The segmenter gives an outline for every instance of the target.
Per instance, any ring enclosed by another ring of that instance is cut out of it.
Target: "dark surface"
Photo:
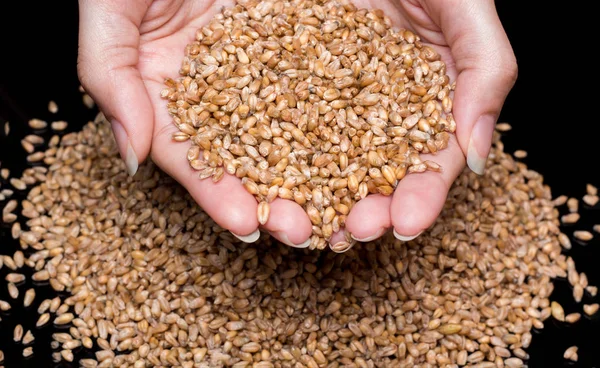
[[[525,148],[530,154],[524,161],[533,169],[543,174],[555,197],[561,194],[581,198],[585,191],[585,183],[592,183],[600,187],[598,141],[600,122],[597,116],[595,88],[598,83],[595,58],[591,54],[596,42],[587,28],[584,2],[559,2],[539,8],[523,8],[524,1],[496,0],[497,7],[518,59],[519,79],[507,100],[500,119],[513,124],[513,129],[504,139],[507,152]],[[0,16],[3,32],[0,40],[0,131],[6,119],[11,121],[11,133],[8,139],[0,132],[0,162],[15,176],[24,168],[25,156],[19,142],[27,130],[25,123],[29,118],[62,119],[70,122],[70,129],[76,129],[95,114],[82,105],[76,73],[77,38],[77,3],[73,1],[46,2],[0,2]],[[24,310],[21,306],[24,293],[31,285],[19,285],[20,295],[9,314],[0,312],[0,348],[6,355],[5,367],[52,367],[50,337],[54,331],[51,325],[36,330],[37,307],[42,300],[55,295],[49,286],[36,286],[37,294],[34,306]],[[529,352],[531,356],[529,367],[600,367],[600,323],[597,318],[590,319],[584,316],[575,326],[560,325],[549,319],[540,333],[535,333]],[[600,235],[595,232],[596,238],[588,245],[575,243],[569,253],[575,259],[578,270],[586,273],[591,285],[600,285]],[[35,336],[34,355],[28,360],[20,360],[23,345],[12,342],[12,332],[16,323],[21,323],[25,330],[31,329]],[[572,300],[571,289],[565,280],[557,280],[551,299],[560,301],[567,313],[583,310]],[[582,220],[574,226],[562,229],[569,234],[576,229],[591,229],[591,224],[600,223],[599,204],[594,210],[582,206]],[[17,244],[10,237],[10,228],[0,223],[0,254],[13,254]],[[563,351],[570,345],[579,345],[579,362],[575,364],[566,363],[562,358]],[[0,299],[10,300],[3,280],[8,271],[6,266],[0,270]],[[58,103],[59,112],[55,117],[47,112],[47,103],[51,98]],[[590,304],[591,300],[587,294],[582,302]],[[24,273],[29,277],[31,272],[24,268]]]

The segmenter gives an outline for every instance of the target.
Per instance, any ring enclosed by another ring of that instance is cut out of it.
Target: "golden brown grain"
[[[66,129],[68,125],[69,124],[65,121],[61,120],[59,121],[55,121],[51,123],[51,129],[55,131],[62,131]]]
[[[34,145],[30,142],[26,140],[21,140],[21,145],[24,150],[28,153],[30,154],[34,152],[35,150],[35,149]]]
[[[15,284],[9,282],[7,285],[7,289],[9,296],[13,299],[17,299],[19,296],[19,290],[16,286]]]
[[[36,327],[40,327],[43,326],[49,322],[50,318],[50,314],[48,313],[45,313],[41,314],[36,323]]]
[[[20,190],[25,190],[27,186],[26,185],[23,181],[23,180],[16,178],[10,178],[9,181],[10,183],[15,189]]]
[[[570,214],[563,215],[561,218],[561,222],[565,224],[573,224],[579,221],[580,217],[579,213],[568,213]]]
[[[564,359],[565,359],[577,362],[576,361],[578,360],[578,353],[577,355],[578,347],[576,346],[572,346],[568,348],[567,348],[564,353],[563,355]]]
[[[581,314],[579,313],[571,313],[566,316],[565,317],[565,321],[569,323],[575,323],[580,320]]]
[[[54,323],[54,324],[59,325],[61,325],[69,323],[73,320],[74,316],[72,313],[64,313],[63,311],[64,314],[57,313],[58,316],[55,318]]]
[[[523,150],[516,150],[513,154],[515,158],[519,159],[523,159],[527,157],[527,152]]]
[[[573,236],[577,239],[582,241],[587,242],[593,239],[593,235],[591,232],[584,230],[576,230],[578,231],[574,231]]]
[[[13,332],[13,340],[16,342],[20,342],[22,338],[23,334],[23,328],[21,324],[17,324],[14,329]]]
[[[4,180],[8,180],[10,173],[9,169],[5,168],[1,168],[3,169],[0,169],[0,175]]]
[[[21,282],[25,281],[25,275],[18,273],[9,273],[5,276],[5,280],[10,283],[17,284],[21,283]],[[13,263],[14,261],[15,268],[19,268],[13,258]],[[6,257],[5,260],[7,259]]]
[[[36,130],[43,129],[47,127],[47,122],[43,120],[39,119],[30,119],[28,123],[29,127]]]
[[[23,345],[28,345],[34,341],[36,339],[31,331],[32,330],[28,330],[23,337],[21,342],[22,342]]]
[[[9,200],[5,205],[3,209],[2,208],[2,213],[4,214],[13,212],[17,207],[18,203],[17,201],[13,199],[14,200]]]
[[[35,289],[31,288],[25,292],[23,303],[26,308],[30,306],[33,302],[36,294]]]
[[[569,198],[567,201],[567,205],[569,212],[573,213],[577,213],[579,208],[579,200],[576,198]]]
[[[501,122],[496,124],[496,130],[498,130],[500,132],[507,132],[511,130],[512,128],[510,124],[505,122]]]
[[[597,195],[585,194],[582,199],[584,203],[586,203],[588,206],[593,207],[599,202],[599,198],[598,195]]]
[[[22,352],[22,356],[26,358],[31,356],[33,353],[33,347],[26,347],[28,348],[24,348]]]
[[[27,162],[31,163],[38,162],[44,159],[45,157],[45,153],[40,151],[31,154],[26,157]]]
[[[259,224],[264,225],[268,220],[270,213],[270,204],[265,201],[263,201],[258,204],[257,209],[257,217]]]
[[[48,104],[48,111],[53,114],[56,114],[58,111],[58,106],[56,102],[52,100],[50,100]]]
[[[565,320],[565,316],[563,308],[558,302],[554,301],[552,301],[551,306],[551,311],[552,315],[555,319],[559,321],[563,321]]]
[[[586,315],[591,316],[595,314],[598,310],[599,308],[599,304],[597,303],[593,303],[595,304],[584,304],[583,309]]]
[[[89,109],[91,109],[95,107],[95,103],[91,96],[86,93],[85,92],[82,96],[82,101],[85,106]]]

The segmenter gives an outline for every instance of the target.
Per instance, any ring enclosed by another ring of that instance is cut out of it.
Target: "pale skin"
[[[233,0],[79,0],[80,22],[78,71],[82,84],[111,122],[121,154],[131,175],[147,156],[185,187],[206,212],[221,226],[247,242],[257,240],[259,226],[256,215],[257,201],[243,187],[238,178],[226,175],[219,183],[199,179],[196,172],[190,168],[186,156],[188,145],[172,142],[172,133],[177,130],[166,110],[166,101],[159,96],[166,78],[177,77],[185,46],[193,40],[196,30],[206,24],[223,7],[233,5]],[[451,184],[466,165],[479,174],[483,172],[491,143],[493,129],[506,97],[517,79],[517,66],[514,54],[496,12],[493,0],[354,0],[355,6],[371,8],[375,6],[385,11],[396,27],[408,28],[441,53],[452,81],[456,81],[453,112],[458,128],[446,149],[428,157],[443,166],[442,173],[430,172],[407,175],[399,184],[392,196],[371,195],[357,203],[350,212],[344,230],[358,241],[372,241],[392,229],[397,237],[404,240],[414,238],[433,223],[441,211]],[[311,224],[304,210],[293,201],[278,199],[272,203],[270,219],[260,229],[291,246],[306,246],[311,233]],[[345,239],[341,232],[334,235],[330,242],[334,244]]]

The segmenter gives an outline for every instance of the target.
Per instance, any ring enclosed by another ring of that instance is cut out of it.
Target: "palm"
[[[426,5],[430,5],[440,0],[430,1],[426,4],[421,0],[387,0],[383,1],[375,0],[353,0],[353,3],[362,8],[378,8],[383,10],[387,16],[389,16],[395,26],[397,27],[409,29],[418,34],[425,43],[430,45],[436,49],[441,55],[446,64],[448,73],[453,79],[456,74],[456,70],[454,61],[452,57],[448,43],[437,22],[433,19],[433,15],[427,9]]]
[[[192,195],[209,214],[221,225],[235,233],[243,235],[248,234],[258,227],[256,216],[256,201],[243,188],[236,177],[227,177],[217,184],[207,180],[200,181],[188,165],[186,158],[186,144],[173,144],[171,134],[177,130],[166,110],[166,103],[160,96],[166,78],[177,77],[185,46],[193,40],[196,30],[206,24],[222,6],[230,6],[234,1],[214,1],[182,0],[178,5],[176,1],[152,3],[140,26],[139,58],[138,67],[154,108],[154,123],[151,156],[155,162],[187,188]],[[423,9],[413,3],[419,0],[391,1],[355,0],[357,7],[379,7],[388,14],[396,26],[410,29],[423,36],[423,40],[431,43],[442,55],[448,66],[448,73],[454,78],[453,62],[443,36],[439,29]],[[387,229],[393,225],[392,197],[370,196],[355,206],[348,219],[347,228],[358,238],[363,238],[383,228]],[[307,239],[311,231],[311,225],[304,211],[294,201],[276,200],[272,205],[272,215],[264,228],[281,240],[281,234],[286,234],[290,243],[298,244]],[[429,181],[433,181],[429,187],[439,188],[441,181],[430,174],[422,174],[416,185],[410,176],[405,179],[409,193],[423,189],[410,190],[414,186],[421,189]],[[452,142],[445,160],[441,154],[441,163],[456,161],[461,166],[462,154]],[[331,240],[332,245],[344,239],[344,234],[338,233]],[[446,196],[446,188],[440,188],[441,196]],[[456,168],[447,174],[455,175]]]
[[[153,2],[148,10],[140,27],[140,39],[138,68],[146,85],[155,110],[154,142],[152,151],[153,157],[166,143],[170,144],[170,133],[176,129],[171,123],[171,119],[166,112],[165,101],[160,98],[160,91],[165,87],[164,82],[166,78],[176,78],[182,61],[185,46],[193,41],[196,30],[207,24],[214,14],[220,10],[220,6],[230,6],[235,1],[219,1],[219,6],[215,6],[215,1],[206,0],[202,1],[187,0],[179,1],[174,0],[166,2],[162,1]]]

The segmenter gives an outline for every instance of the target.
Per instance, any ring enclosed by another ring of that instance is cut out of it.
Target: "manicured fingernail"
[[[277,232],[276,235],[277,239],[283,243],[291,247],[298,248],[306,248],[310,245],[311,241],[310,237],[309,239],[308,239],[304,242],[300,244],[295,244],[289,240],[289,239],[286,233],[282,232]]]
[[[136,155],[130,142],[128,140],[127,145],[127,152],[125,161],[128,172],[130,176],[134,176],[136,173],[138,169],[138,160],[137,155]]]
[[[349,250],[353,247],[356,242],[354,241],[349,242],[345,241],[341,241],[333,245],[330,244],[330,249],[335,252],[338,253],[343,253]]]
[[[383,235],[386,229],[384,229],[382,228],[372,235],[364,238],[358,238],[351,234],[352,239],[353,239],[360,242],[369,242],[377,239]]]
[[[111,120],[111,124],[114,136],[122,158],[126,165],[127,170],[130,176],[134,176],[138,169],[139,161],[137,156],[133,148],[125,130],[122,125],[122,124],[115,120]]]
[[[259,239],[260,235],[260,230],[258,229],[248,235],[243,236],[235,234],[236,233],[231,232],[232,236],[233,235],[240,240],[245,243],[253,243],[257,241]]]
[[[480,117],[477,121],[472,131],[467,152],[467,163],[470,169],[477,174],[482,175],[485,169],[487,158],[489,154],[492,137],[496,120],[494,116],[488,114]]]
[[[406,236],[398,234],[394,228],[393,232],[394,236],[398,239],[402,241],[409,241],[414,239],[419,236],[422,232],[422,231],[412,236]]]

